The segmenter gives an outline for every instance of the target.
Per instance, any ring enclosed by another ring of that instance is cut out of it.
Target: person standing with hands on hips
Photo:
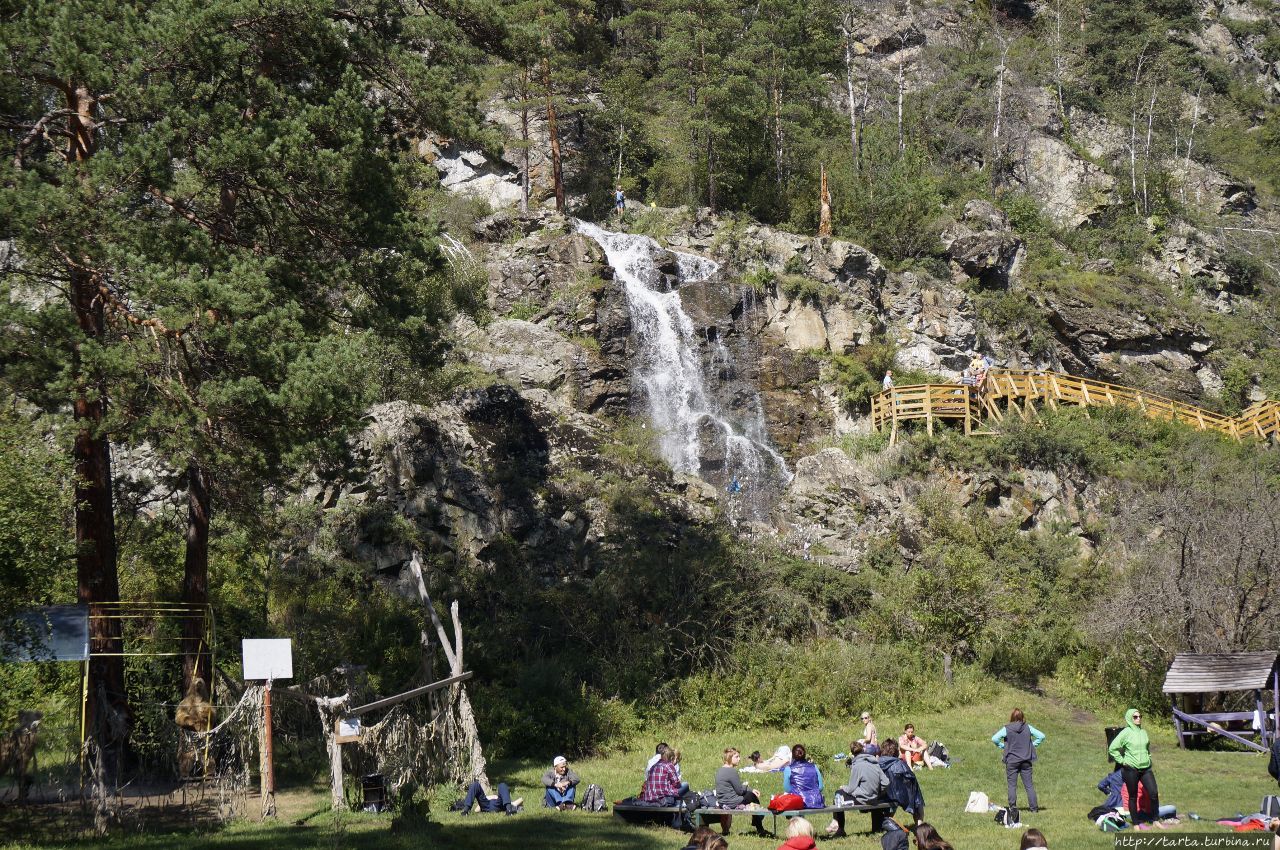
[[[1141,727],[1142,717],[1138,709],[1131,708],[1125,713],[1126,727],[1117,734],[1108,748],[1108,755],[1119,764],[1124,784],[1127,790],[1133,822],[1144,829],[1144,821],[1149,822],[1156,819],[1159,808],[1158,792],[1150,755],[1148,733]],[[1146,789],[1150,812],[1144,814],[1137,809],[1139,782]]]
[[[1005,764],[1008,789],[1008,807],[1016,808],[1017,784],[1020,776],[1027,794],[1029,811],[1038,812],[1038,802],[1032,776],[1033,763],[1036,759],[1036,750],[1045,739],[1045,735],[1025,721],[1024,711],[1016,707],[1011,713],[1009,722],[991,737],[992,742],[1004,752],[1002,758]]]

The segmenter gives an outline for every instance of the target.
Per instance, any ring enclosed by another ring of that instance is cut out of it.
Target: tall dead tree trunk
[[[859,133],[853,79],[852,44],[853,35],[852,14],[846,13],[843,18],[841,27],[844,43],[844,56],[847,98],[850,127],[851,153],[856,169],[858,168],[859,152]]]
[[[830,236],[832,232],[830,197],[827,174],[825,170],[825,165],[820,165],[820,209],[818,231],[818,236]]]
[[[457,684],[450,687],[450,697],[457,706],[458,739],[455,743],[461,748],[467,761],[467,776],[480,782],[487,794],[491,791],[491,784],[487,776],[487,764],[483,754],[474,713],[464,684]],[[409,565],[416,581],[418,593],[434,629],[435,635],[450,667],[450,676],[461,675],[464,671],[463,642],[458,602],[454,601],[450,608],[453,630],[453,640],[449,638],[435,610],[426,587],[419,554],[415,551]],[[431,637],[424,627],[420,637],[424,651],[429,653],[431,649]]]
[[[905,67],[904,60],[900,54],[899,58],[897,78],[897,121],[898,149],[899,155],[905,151],[904,116],[905,82]]]
[[[529,131],[530,125],[529,103],[530,99],[530,73],[527,65],[522,65],[520,72],[519,92],[520,102],[520,121],[522,157],[520,211],[521,216],[527,216],[529,209],[530,187],[530,158],[531,144]]]

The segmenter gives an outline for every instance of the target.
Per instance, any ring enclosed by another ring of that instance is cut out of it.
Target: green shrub
[[[931,682],[941,684],[941,660],[925,654],[916,646],[903,644],[891,645],[818,639],[805,645],[748,643],[725,670],[701,672],[667,687],[669,711],[680,723],[695,731],[728,732],[761,725],[788,729],[805,728],[834,719],[855,718],[863,709],[898,716],[915,711],[939,711],[979,699],[990,685],[979,669],[958,665],[952,687],[926,686]],[[797,711],[797,699],[802,699],[806,710]]]
[[[830,284],[797,274],[787,274],[781,276],[777,282],[777,286],[789,299],[819,305],[834,297],[836,293],[835,289]]]

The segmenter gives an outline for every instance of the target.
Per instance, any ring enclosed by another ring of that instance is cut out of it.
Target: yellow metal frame
[[[198,618],[203,621],[204,626],[196,655],[207,654],[212,672],[216,658],[215,651],[216,623],[211,604],[177,603],[100,602],[89,604],[89,620],[115,620],[121,624],[121,644],[123,648],[124,632],[123,623],[130,620],[167,620],[176,621]],[[90,641],[89,660],[82,662],[80,721],[80,737],[82,754],[87,734],[88,674],[90,661],[95,658],[118,657],[147,657],[152,658],[186,656],[184,651],[148,651],[94,652]],[[205,737],[205,762],[208,762],[209,738]],[[209,732],[214,724],[212,711],[205,732]],[[211,704],[213,701],[213,681],[209,684]]]

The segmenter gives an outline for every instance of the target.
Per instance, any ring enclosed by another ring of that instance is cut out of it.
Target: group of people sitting
[[[554,808],[561,811],[576,809],[576,790],[581,781],[579,776],[569,765],[566,756],[555,756],[551,767],[543,775],[541,779],[544,790],[543,806],[547,808]],[[453,805],[453,810],[468,816],[473,810],[485,813],[503,812],[509,816],[519,813],[523,807],[523,798],[512,798],[509,786],[504,782],[497,784],[495,794],[486,794],[479,780],[472,780],[464,797]]]
[[[902,827],[895,822],[882,840],[882,847],[886,850],[909,850],[909,839],[914,837],[916,846],[920,850],[953,850],[953,846],[943,838],[935,827],[926,822],[920,822],[909,828]],[[816,846],[814,827],[811,822],[801,816],[789,820],[786,833],[786,839],[777,850],[815,850]],[[699,827],[692,835],[682,850],[729,850],[728,840],[707,827]],[[1038,829],[1027,829],[1020,838],[1019,850],[1029,850],[1049,847],[1044,835]]]
[[[918,850],[953,850],[953,846],[941,836],[935,827],[925,821],[906,829],[892,821],[892,828],[885,835],[882,845],[887,850],[909,850],[909,837],[914,837]],[[789,820],[784,841],[777,850],[812,850],[816,849],[815,831],[811,822],[803,817],[796,817]],[[729,850],[728,839],[707,827],[701,827],[695,830],[682,850]],[[1034,833],[1043,843],[1026,843],[1028,837],[1024,836],[1021,848],[1048,847],[1038,831],[1029,829],[1027,834]]]

